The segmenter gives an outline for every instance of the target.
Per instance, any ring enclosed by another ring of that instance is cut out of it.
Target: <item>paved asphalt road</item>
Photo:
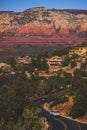
[[[40,99],[36,100],[34,100],[34,103],[36,103],[36,105],[42,109],[42,115],[47,118],[47,119],[51,125],[52,129],[53,130],[87,130],[87,124],[84,124],[71,120],[61,116],[59,117],[55,117],[49,114],[49,112],[45,111],[42,106],[43,105],[43,101]]]

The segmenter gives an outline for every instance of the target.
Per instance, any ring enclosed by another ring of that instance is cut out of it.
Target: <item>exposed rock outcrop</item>
[[[82,43],[87,41],[87,10],[61,10],[51,9],[47,9],[43,7],[37,7],[39,8],[34,8],[28,9],[22,12],[17,13],[15,12],[9,12],[3,11],[5,12],[0,12],[0,44],[4,44],[9,45],[25,43],[27,44],[38,45],[46,44],[50,45],[63,44],[69,43],[67,44],[77,44]]]

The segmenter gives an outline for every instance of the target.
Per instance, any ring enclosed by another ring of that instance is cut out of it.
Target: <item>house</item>
[[[11,68],[11,65],[7,64],[8,63],[1,62],[0,64],[0,68],[9,68],[7,69]]]
[[[7,64],[8,63],[1,62],[0,64],[0,68],[6,72],[12,71],[11,70],[11,65]]]
[[[49,58],[47,62],[49,67],[49,71],[53,72],[54,71],[58,71],[61,66],[62,62],[64,59],[63,57],[58,56],[54,56],[50,58]]]
[[[31,62],[31,57],[30,56],[26,56],[24,57],[19,57],[17,58],[17,62],[20,64],[30,64]]]
[[[69,51],[69,55],[77,54],[80,55],[86,55],[87,53],[87,47],[76,47],[76,48]]]

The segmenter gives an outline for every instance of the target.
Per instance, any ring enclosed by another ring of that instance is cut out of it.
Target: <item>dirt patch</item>
[[[70,96],[69,99],[69,101],[62,104],[62,103],[57,105],[52,108],[54,111],[54,109],[58,109],[62,115],[67,116],[69,116],[70,111],[72,106],[73,106],[74,102],[74,100],[72,96]]]
[[[87,115],[84,116],[77,119],[81,121],[83,122],[86,122],[87,124]]]

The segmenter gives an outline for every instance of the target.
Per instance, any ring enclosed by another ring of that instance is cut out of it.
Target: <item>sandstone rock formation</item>
[[[45,44],[49,45],[64,44],[77,44],[85,42],[87,42],[87,11],[85,10],[61,10],[51,9],[47,9],[43,7],[37,7],[39,8],[34,8],[28,9],[22,12],[9,12],[3,11],[5,12],[0,12],[0,45],[11,45],[22,44],[41,45]]]

